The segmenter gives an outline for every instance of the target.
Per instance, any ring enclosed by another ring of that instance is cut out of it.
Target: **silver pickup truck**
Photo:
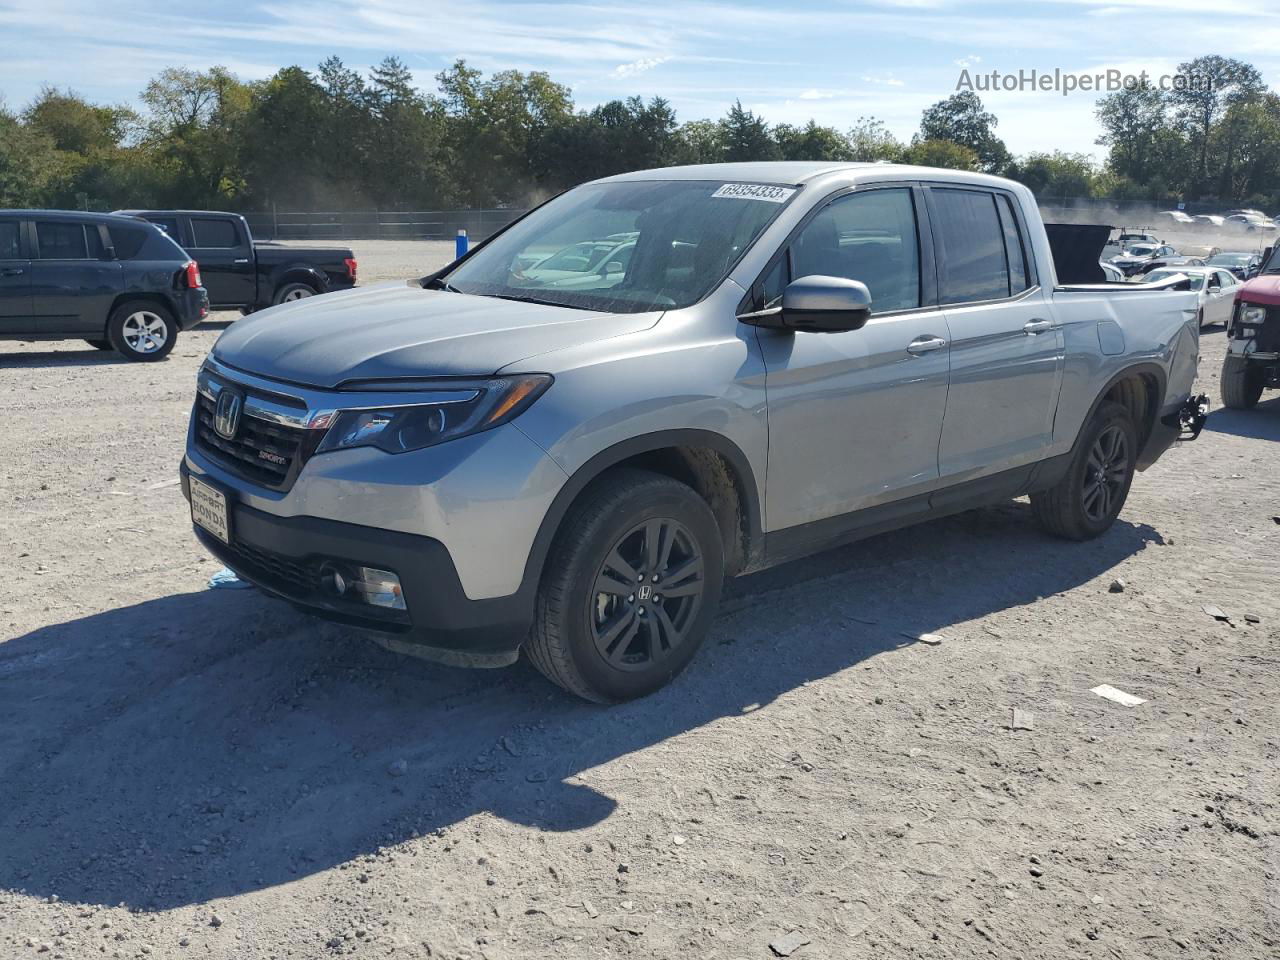
[[[605,703],[643,695],[665,684],[693,658],[715,614],[724,578],[911,523],[1029,494],[1034,516],[1050,533],[1078,541],[1104,534],[1121,510],[1135,471],[1150,466],[1199,415],[1190,394],[1198,361],[1197,295],[1175,285],[1060,285],[1033,195],[1017,183],[983,175],[909,166],[815,163],[753,163],[646,170],[584,184],[537,208],[444,270],[420,281],[375,286],[273,308],[228,328],[202,367],[181,474],[200,542],[243,577],[315,614],[363,628],[388,648],[457,664],[497,666],[514,662],[522,645],[538,670],[573,693]],[[571,284],[529,268],[560,251],[625,236],[615,255],[577,258],[583,275]]]

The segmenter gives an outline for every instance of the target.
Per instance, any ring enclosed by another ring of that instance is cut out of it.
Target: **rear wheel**
[[[303,299],[316,295],[316,289],[307,283],[296,282],[284,284],[277,290],[274,299],[276,305]]]
[[[1227,354],[1224,360],[1220,380],[1221,395],[1224,406],[1233,409],[1252,409],[1259,401],[1263,390],[1262,373],[1260,369],[1249,364],[1246,358],[1233,354]]]
[[[149,301],[133,301],[122,304],[113,312],[107,326],[108,340],[111,346],[129,360],[140,361],[158,361],[167,356],[172,350],[176,342],[178,329],[172,314],[165,306]]]
[[[1067,472],[1054,488],[1031,495],[1031,502],[1034,515],[1043,528],[1054,535],[1073,540],[1085,540],[1099,536],[1110,528],[1122,509],[1134,475],[1138,447],[1137,430],[1128,407],[1115,402],[1105,402],[1094,415],[1083,433]]]
[[[705,638],[719,601],[723,576],[723,550],[717,522],[705,501],[689,487],[671,478],[641,470],[621,469],[608,475],[566,518],[549,557],[538,595],[535,622],[526,649],[535,667],[556,684],[588,700],[604,703],[624,701],[649,694],[667,683],[689,663]]]

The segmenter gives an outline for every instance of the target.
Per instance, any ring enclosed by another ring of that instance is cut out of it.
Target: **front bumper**
[[[511,596],[476,600],[467,598],[448,548],[435,538],[319,518],[277,516],[244,504],[233,489],[218,485],[227,496],[231,545],[195,526],[196,537],[215,557],[251,583],[315,616],[376,632],[378,642],[398,651],[458,666],[501,666],[513,663],[533,620],[533,590],[528,584]],[[322,569],[334,565],[350,567],[361,565],[390,570],[399,576],[407,611],[388,610],[337,596],[325,586]],[[189,469],[184,461],[180,467],[183,493],[190,500]]]

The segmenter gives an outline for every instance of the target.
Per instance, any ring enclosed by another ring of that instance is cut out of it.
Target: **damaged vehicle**
[[[1257,275],[1238,288],[1229,333],[1228,352],[1224,359],[1220,381],[1221,396],[1224,406],[1234,409],[1251,409],[1257,405],[1265,389],[1280,388],[1280,258],[1273,250]]]
[[[1051,535],[1084,541],[1107,532],[1121,511],[1134,476],[1203,422],[1202,400],[1190,397],[1198,358],[1198,296],[1185,285],[1060,282],[1034,196],[1022,184],[976,173],[886,164],[788,162],[706,165],[633,172],[581,185],[535,209],[440,272],[411,283],[385,284],[277,307],[228,328],[200,371],[181,476],[199,542],[243,578],[311,613],[357,627],[390,649],[452,664],[500,667],[525,654],[554,683],[593,702],[625,701],[661,688],[693,659],[713,623],[724,579],[906,525],[1029,494],[1032,515]],[[635,238],[625,269],[572,288],[531,281],[527,267],[552,251],[627,233]],[[1106,231],[1087,252],[1094,274]]]

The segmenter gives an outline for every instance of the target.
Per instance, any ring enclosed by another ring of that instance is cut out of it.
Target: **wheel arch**
[[[1143,362],[1130,365],[1112,375],[1095,398],[1080,426],[1072,450],[1076,450],[1087,427],[1103,403],[1110,401],[1118,402],[1127,407],[1133,416],[1139,432],[1139,444],[1138,457],[1141,462],[1144,450],[1154,435],[1167,384],[1167,375],[1159,365],[1151,362]]]
[[[320,271],[310,266],[294,264],[276,268],[271,274],[271,302],[273,302],[282,287],[291,283],[304,283],[312,287],[319,293],[325,293],[328,288],[328,278]]]
[[[636,467],[675,478],[691,486],[709,504],[721,530],[724,543],[726,573],[731,576],[751,568],[762,558],[763,544],[760,492],[747,456],[735,443],[717,432],[695,429],[672,429],[640,435],[615,444],[594,455],[573,473],[552,502],[535,537],[523,578],[525,586],[537,586],[556,535],[567,515],[586,490],[613,469],[622,466]]]

